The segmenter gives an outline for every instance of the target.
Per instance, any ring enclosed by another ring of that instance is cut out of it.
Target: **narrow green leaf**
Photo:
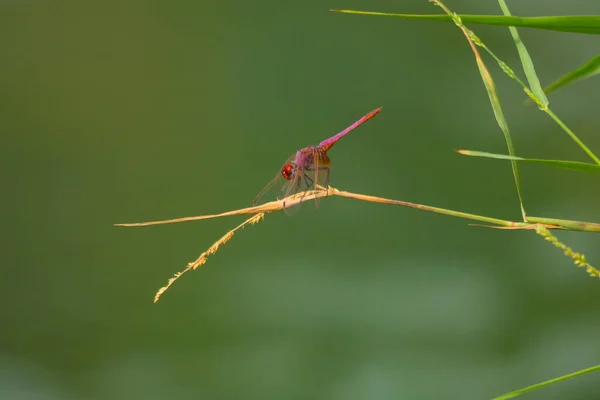
[[[517,49],[523,68],[532,91],[543,105],[545,108],[548,104],[548,100],[543,90],[537,75],[531,58],[524,44],[521,40],[516,27],[510,26],[509,28]],[[511,16],[510,12],[504,0],[498,0],[500,6],[505,16]]]
[[[559,219],[555,218],[537,217],[527,216],[527,222],[539,223],[559,226],[566,229],[578,231],[596,232],[600,232],[600,223],[571,220]]]
[[[537,163],[564,169],[573,170],[581,172],[594,173],[600,173],[600,165],[588,163],[574,161],[556,160],[540,159],[524,158],[515,156],[468,150],[455,150],[460,154],[470,156],[489,158],[505,160],[518,161]]]
[[[483,82],[486,88],[491,105],[498,124],[504,135],[508,150],[511,155],[515,153],[514,147],[506,119],[504,117],[501,105],[495,89],[495,85],[482,60],[477,56],[477,62]],[[511,161],[511,164],[521,210],[524,220],[526,216],[521,193],[519,166],[515,161]]]
[[[600,370],[600,365],[596,365],[596,366],[585,369],[569,374],[540,383],[505,394],[497,397],[492,400],[504,400],[512,398],[517,396],[540,388],[548,385],[569,379],[578,376],[588,373]]]
[[[571,83],[588,78],[595,75],[600,73],[600,54],[598,54],[580,67],[573,71],[565,75],[545,89],[545,93],[547,94],[554,91],[559,88]]]
[[[597,165],[600,165],[600,158],[597,157],[575,134],[553,111],[546,107],[545,111],[573,140],[595,161]]]
[[[533,17],[504,16],[484,15],[475,15],[459,14],[458,16],[466,23],[506,26],[515,26],[556,31],[589,34],[600,34],[600,15],[584,16],[555,16]],[[452,16],[446,15],[429,15],[407,14],[388,13],[350,10],[330,10],[330,11],[349,14],[353,14],[390,17],[438,21],[452,22]]]
[[[454,23],[464,34],[473,52],[480,75],[485,87],[497,122],[505,138],[509,154],[515,155],[514,147],[506,119],[505,119],[495,86],[493,79],[481,57],[477,48],[479,45],[489,51],[478,37],[464,25],[461,19],[457,14],[453,13],[443,4],[441,0],[430,0],[436,5],[443,9],[447,15],[451,16]],[[524,205],[520,183],[519,164],[515,161],[511,161],[511,165],[523,221],[526,221],[526,213]],[[508,74],[515,78],[517,78],[509,67],[502,63],[502,69]]]

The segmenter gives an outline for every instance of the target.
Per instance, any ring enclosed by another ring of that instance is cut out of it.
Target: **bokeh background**
[[[322,201],[318,210],[306,204],[293,218],[279,212],[240,232],[200,269],[181,278],[156,305],[151,302],[157,289],[243,218],[232,218],[145,228],[115,228],[112,224],[219,212],[246,206],[292,152],[333,135],[370,110],[383,105],[383,113],[347,137],[330,152],[333,162],[332,185],[343,189],[515,220],[520,216],[509,165],[505,162],[462,157],[451,150],[461,148],[505,153],[504,139],[495,121],[469,47],[459,30],[451,24],[332,14],[327,9],[340,8],[412,13],[439,13],[438,9],[425,1],[347,0],[289,2],[232,0],[204,1],[73,1],[3,0],[0,4],[0,113],[2,178],[0,300],[0,399],[482,399],[600,363],[599,284],[534,233],[469,227],[467,221],[407,209],[335,198]],[[521,166],[526,206],[531,215],[598,221],[600,189],[594,176],[530,165]],[[520,155],[588,161],[584,153],[544,114],[523,104],[523,91],[489,62]],[[598,53],[598,37],[521,29],[544,85]],[[599,79],[591,79],[551,95],[552,108],[596,152],[600,152]],[[598,0],[546,0],[511,4],[515,15],[599,14]],[[530,394],[527,399],[591,399],[600,396],[600,377],[597,372]],[[482,40],[523,76],[507,28],[472,26]],[[559,238],[600,265],[599,236],[582,233],[559,233]],[[496,1],[449,0],[446,5],[463,14],[499,14]]]

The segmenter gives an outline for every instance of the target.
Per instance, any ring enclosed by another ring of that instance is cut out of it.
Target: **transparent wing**
[[[305,190],[306,190],[305,175],[304,171],[299,169],[296,172],[291,180],[286,182],[286,185],[282,189],[280,198],[286,198],[290,196],[296,195],[303,198],[306,193]],[[284,211],[286,215],[290,216],[298,212],[302,203],[293,206],[287,207],[284,201]]]
[[[329,185],[329,177],[330,171],[329,167],[321,167],[322,168],[318,168],[314,173],[315,177],[315,189],[321,189],[326,190]],[[315,205],[318,209],[320,198],[315,198]]]
[[[286,188],[288,181],[285,180],[281,174],[281,170],[285,165],[293,160],[296,154],[293,154],[283,163],[277,174],[255,197],[253,201],[253,205],[256,205],[260,199],[268,193],[273,192],[273,194],[277,193],[278,194],[282,193]]]

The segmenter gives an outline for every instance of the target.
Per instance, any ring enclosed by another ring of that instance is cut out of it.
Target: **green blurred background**
[[[330,7],[413,13],[439,13],[439,9],[424,1],[197,1],[75,1],[3,0],[0,4],[0,110],[2,177],[2,243],[0,279],[0,399],[481,399],[600,363],[599,284],[534,233],[468,227],[468,221],[335,197],[321,202],[319,209],[306,205],[292,218],[279,212],[240,232],[201,269],[182,277],[156,305],[151,302],[157,288],[243,219],[233,218],[145,228],[114,228],[112,224],[219,212],[246,206],[292,152],[333,135],[370,110],[383,105],[383,113],[347,137],[330,152],[333,162],[332,185],[342,189],[517,220],[520,214],[508,163],[462,157],[451,150],[465,148],[504,153],[505,146],[467,43],[458,29],[451,24],[329,14]],[[526,207],[532,215],[597,221],[600,192],[597,177],[525,164],[522,171]],[[489,62],[520,155],[588,161],[584,155],[546,115],[523,105],[523,91]],[[598,37],[521,29],[544,85],[584,62],[598,52]],[[599,78],[568,87],[551,96],[553,110],[598,154],[600,150]],[[527,399],[591,399],[600,397],[600,375],[595,373],[530,394]],[[598,14],[598,0],[542,1],[511,5],[516,15]],[[518,58],[507,28],[472,26],[490,48],[520,72]],[[598,235],[562,232],[559,237],[598,266],[600,259]],[[475,14],[500,14],[496,1],[452,0],[447,3],[454,11]]]

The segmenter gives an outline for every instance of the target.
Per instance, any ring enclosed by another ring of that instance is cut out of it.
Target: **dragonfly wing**
[[[304,171],[300,170],[297,170],[292,179],[285,184],[287,185],[283,187],[281,192],[282,196],[282,199],[298,194],[299,196],[304,197],[306,188],[304,180],[305,176]],[[288,215],[292,215],[299,211],[300,207],[302,203],[292,206],[286,206],[284,202],[284,212]],[[300,191],[303,194],[299,194]]]
[[[283,164],[278,173],[255,197],[253,201],[253,205],[256,205],[261,198],[267,193],[271,191],[272,189],[277,188],[278,193],[279,191],[280,193],[285,186],[287,182],[283,177],[281,173],[281,170],[283,167],[294,159],[295,155],[291,155]]]
[[[329,185],[329,178],[330,170],[329,165],[324,165],[320,164],[314,173],[315,188],[316,190],[321,189],[326,190]],[[316,198],[315,201],[317,207],[318,207],[320,198]]]
[[[276,176],[257,194],[253,200],[253,206],[257,204],[258,202],[263,196],[266,193],[272,188],[278,184],[282,178],[280,174]]]

